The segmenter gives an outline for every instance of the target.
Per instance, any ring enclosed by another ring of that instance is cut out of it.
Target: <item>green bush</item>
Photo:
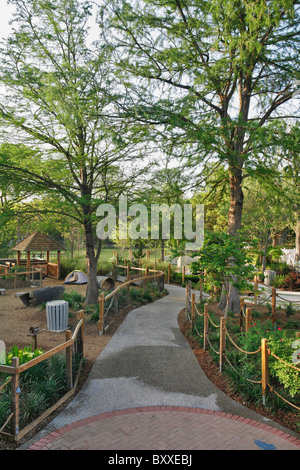
[[[272,280],[271,285],[276,288],[282,288],[285,283],[286,275],[282,275],[284,274],[280,275],[276,275],[276,277]]]
[[[295,314],[295,310],[291,303],[289,303],[286,308],[285,311],[286,309],[286,316],[289,317]]]
[[[278,360],[271,356],[269,362],[269,367],[270,375],[278,379],[278,380],[288,392],[291,397],[298,397],[300,400],[300,379],[299,372],[287,364],[293,365],[291,359],[294,352],[292,345],[295,340],[295,336],[290,333],[291,332],[281,330],[281,334],[275,334],[269,337],[268,344],[272,353],[279,357],[282,360]]]
[[[84,302],[84,298],[80,293],[73,289],[69,291],[65,291],[63,294],[63,299],[69,303],[69,307],[75,310],[79,310],[82,309],[82,303]]]

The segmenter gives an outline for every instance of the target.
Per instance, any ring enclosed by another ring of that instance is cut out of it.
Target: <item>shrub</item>
[[[291,303],[289,303],[286,308],[285,311],[286,309],[286,316],[289,317],[290,317],[290,316],[295,314],[295,310]]]
[[[73,289],[70,291],[65,291],[63,294],[63,299],[69,303],[70,308],[74,309],[75,310],[80,310],[82,307],[82,303],[84,302],[84,298],[80,293]]]
[[[276,275],[276,277],[272,280],[271,285],[276,288],[280,288],[284,286],[286,277],[286,275]]]
[[[282,286],[284,288],[293,290],[295,289],[299,289],[300,287],[300,277],[296,271],[292,271],[286,276],[284,282]]]
[[[288,391],[291,397],[300,396],[300,387],[299,372],[287,364],[292,365],[292,356],[294,352],[292,345],[295,340],[295,336],[286,331],[281,330],[281,334],[275,334],[269,337],[268,344],[273,354],[279,357],[282,361],[276,359],[271,356],[269,362],[270,375],[278,379],[278,380]]]

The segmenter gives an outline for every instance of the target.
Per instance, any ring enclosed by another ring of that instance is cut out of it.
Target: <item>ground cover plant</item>
[[[66,386],[66,370],[65,355],[61,354],[53,356],[30,368],[20,374],[19,386],[20,392],[19,402],[20,416],[20,427],[22,428],[39,416],[58,400],[67,391]],[[11,358],[15,356],[19,357],[20,365],[44,353],[42,349],[33,350],[30,346],[22,348],[14,346],[6,355],[6,365],[11,365]],[[10,402],[11,396],[10,387],[8,384],[0,393],[0,427],[4,424],[10,414]],[[0,384],[5,382],[9,375],[3,373],[0,376]],[[75,373],[78,367],[78,362],[74,360]]]
[[[299,325],[299,311],[292,309],[296,320],[291,325],[289,317],[284,309],[277,310],[277,321],[275,329],[270,318],[268,308],[256,306],[251,313],[252,320],[251,327],[247,334],[241,329],[239,315],[230,315],[226,324],[227,331],[234,342],[240,349],[236,348],[227,337],[226,341],[225,360],[221,371],[229,380],[229,390],[239,395],[247,403],[260,406],[262,402],[261,377],[261,354],[246,354],[240,351],[254,352],[259,350],[262,338],[268,339],[268,346],[273,354],[279,358],[279,360],[272,355],[269,356],[269,381],[272,391],[268,390],[266,397],[266,409],[272,413],[283,411],[287,412],[294,411],[296,418],[296,429],[300,432],[300,413],[287,402],[291,403],[298,407],[300,402],[300,382],[299,371],[289,365],[296,366],[292,359],[295,355],[296,332]],[[209,356],[219,365],[219,357],[220,331],[218,327],[222,314],[212,302],[209,306],[209,315],[211,319],[209,330]],[[194,329],[192,334],[203,348],[203,337],[204,317],[197,315]],[[204,301],[198,307],[199,311],[204,311]],[[273,390],[282,396],[284,400],[274,393]]]

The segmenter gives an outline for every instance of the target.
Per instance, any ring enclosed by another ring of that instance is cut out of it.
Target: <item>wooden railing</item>
[[[12,357],[12,366],[0,365],[0,373],[8,374],[10,376],[0,387],[0,391],[4,389],[9,383],[11,388],[11,412],[8,418],[0,429],[0,434],[4,439],[18,441],[22,438],[59,407],[75,393],[80,373],[84,350],[84,311],[79,311],[77,315],[79,321],[73,334],[68,329],[66,332],[66,338],[65,342],[26,363],[19,365],[19,357]],[[20,392],[19,385],[19,380],[20,374],[55,355],[63,351],[65,351],[66,357],[66,385],[68,392],[65,394],[53,405],[40,416],[21,430],[19,428],[20,415],[19,404],[19,396]],[[72,355],[79,352],[81,358],[76,377],[73,383],[72,359]],[[4,430],[10,423],[11,432],[5,432]]]
[[[132,284],[141,283],[144,289],[145,289],[147,283],[152,280],[157,280],[157,287],[161,292],[164,288],[164,280],[165,274],[163,271],[153,270],[147,267],[145,268],[131,266],[127,265],[113,265],[117,268],[122,268],[126,270],[126,274],[127,280],[121,284],[109,294],[105,296],[104,293],[101,293],[98,299],[99,305],[99,319],[98,323],[99,327],[99,334],[102,335],[105,333],[104,323],[105,315],[105,301],[111,299],[111,305],[114,299],[115,301],[115,312],[119,311],[118,310],[118,294],[120,290],[126,288],[127,290],[127,294],[126,298],[129,305],[129,289]],[[130,274],[130,270],[136,270],[141,274],[144,270],[145,275],[131,278]]]
[[[8,285],[4,287],[16,289],[17,287],[18,289],[18,278],[21,277],[25,277],[27,281],[32,283],[38,281],[40,287],[42,285],[43,273],[43,269],[33,269],[33,270],[17,272],[17,271],[12,272],[0,273],[0,281],[2,281],[3,285],[5,285],[5,281],[10,280],[14,282],[8,283],[7,282]],[[38,275],[38,279],[34,278]]]
[[[47,263],[46,270],[46,276],[51,277],[49,278],[59,279],[59,268],[58,264],[52,263]]]

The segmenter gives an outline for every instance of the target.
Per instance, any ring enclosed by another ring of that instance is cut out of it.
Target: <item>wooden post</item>
[[[269,371],[268,366],[268,361],[269,351],[267,347],[268,343],[267,339],[263,338],[261,341],[261,364],[262,384],[262,391],[263,405],[265,405],[266,401],[266,395],[268,380]]]
[[[42,287],[43,279],[43,268],[40,268],[40,287]]]
[[[66,348],[66,371],[67,383],[67,387],[70,391],[73,387],[72,368],[72,345]],[[72,338],[72,334],[71,330],[66,330],[66,341],[68,341]]]
[[[48,267],[50,256],[50,254],[48,250],[46,253],[46,277],[48,274]]]
[[[81,310],[77,312],[77,319],[80,320],[82,319],[83,321],[81,328],[81,337],[82,353],[82,357],[84,357],[84,310]]]
[[[195,320],[195,293],[192,293],[192,297],[191,312],[191,326],[192,330],[194,328]]]
[[[115,257],[115,250],[113,250],[113,260]]]
[[[168,266],[167,281],[168,285],[170,282],[170,278],[171,266],[169,262]]]
[[[126,272],[127,280],[131,279],[130,278],[130,266],[129,263],[126,267]]]
[[[276,288],[272,288],[272,323],[274,329],[276,326]]]
[[[225,317],[221,317],[220,320],[220,343],[219,358],[220,368],[220,372],[222,371],[223,357],[223,356],[225,349],[226,330],[226,321]]]
[[[245,330],[246,334],[247,334],[251,326],[251,310],[252,309],[248,308],[246,310],[246,315]]]
[[[185,281],[185,266],[182,266],[182,283],[186,282]]]
[[[148,248],[146,251],[146,259],[149,260],[150,256],[150,252]]]
[[[205,304],[204,307],[204,340],[203,349],[206,350],[208,349],[208,341],[207,337],[208,333],[208,328],[209,324],[208,319],[208,304]]]
[[[129,283],[126,287],[127,292],[126,293],[126,298],[127,306],[130,302],[130,285]]]
[[[14,289],[18,288],[17,287],[17,274],[15,271],[14,276]]]
[[[199,299],[200,297],[200,302],[204,301],[203,300],[203,286],[201,276],[199,276],[199,287],[200,295]]]
[[[17,265],[20,266],[21,262],[21,252],[19,251],[17,251]]]
[[[61,251],[58,251],[57,254],[57,280],[61,279],[60,278],[60,272],[61,256]]]
[[[12,423],[12,432],[15,437],[19,434],[19,397],[20,393],[19,382],[19,373],[15,373],[17,374],[14,374],[11,383],[11,410],[13,414]],[[19,357],[13,357],[12,359],[11,366],[15,368],[19,368]]]
[[[103,335],[104,329],[104,295],[105,294],[101,293],[98,300],[99,302],[99,323],[98,321],[99,327],[99,335]]]
[[[118,312],[119,296],[119,293],[118,290],[115,294],[115,313],[117,316]]]
[[[214,286],[214,295],[213,293],[214,302],[218,301],[217,300],[217,294],[218,290],[217,286]]]
[[[244,298],[241,298],[240,301],[240,328],[241,332],[243,328],[243,318],[244,302]]]
[[[188,316],[189,304],[188,291],[188,287],[186,284],[185,295],[185,302],[186,306],[185,310],[186,314],[186,320],[188,320]]]
[[[27,251],[27,258],[26,267],[29,272],[30,270],[30,253],[31,255],[30,251]]]
[[[143,291],[144,293],[147,285],[147,281],[148,283],[147,278],[145,281],[144,279],[143,286]],[[145,276],[148,277],[149,275],[149,269],[147,266],[145,269]],[[158,286],[157,286],[159,289],[159,283],[158,281]],[[159,277],[158,280],[159,282]]]
[[[257,305],[257,300],[258,284],[258,277],[256,274],[254,277],[254,304]]]

